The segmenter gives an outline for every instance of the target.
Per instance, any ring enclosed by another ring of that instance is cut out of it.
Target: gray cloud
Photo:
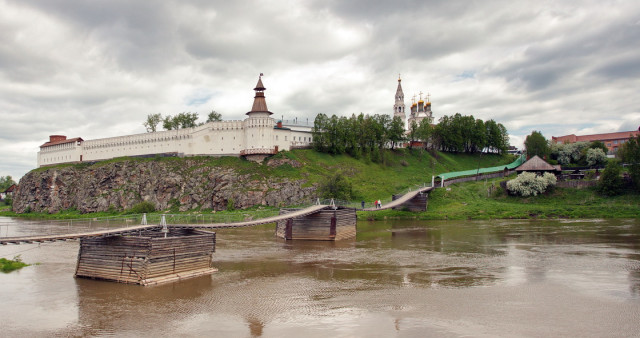
[[[250,107],[257,74],[264,71],[268,105],[277,117],[311,119],[318,113],[349,115],[353,113],[390,113],[395,93],[397,74],[401,72],[408,105],[413,93],[430,92],[436,119],[457,112],[504,123],[517,143],[533,130],[540,130],[548,137],[564,134],[618,131],[640,125],[637,95],[639,86],[640,4],[628,1],[614,1],[605,7],[596,1],[533,3],[526,1],[445,2],[439,1],[325,1],[311,0],[296,2],[220,1],[97,1],[43,0],[25,1],[0,0],[0,112],[2,119],[0,151],[6,160],[0,166],[0,174],[18,177],[34,167],[37,148],[53,133],[88,139],[143,132],[142,122],[148,113],[173,114],[184,111],[199,112],[202,117],[214,109],[228,119],[241,119]]]

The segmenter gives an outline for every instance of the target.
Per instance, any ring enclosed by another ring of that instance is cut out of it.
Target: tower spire
[[[268,110],[264,93],[266,89],[263,84],[261,79],[264,73],[260,73],[258,81],[256,86],[254,89],[255,93],[253,105],[251,111],[246,113],[248,116],[252,113],[268,113],[269,115],[273,114]]]
[[[393,107],[394,112],[392,116],[395,117],[400,117],[403,122],[404,123],[406,119],[405,109],[404,96],[403,90],[401,84],[401,78],[399,73],[398,80],[398,84],[395,96],[395,103]]]

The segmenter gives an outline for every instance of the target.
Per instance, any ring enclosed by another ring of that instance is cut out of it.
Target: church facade
[[[38,167],[63,163],[91,162],[127,156],[150,156],[157,155],[180,156],[242,156],[248,159],[259,161],[282,150],[309,147],[312,142],[311,128],[306,126],[283,126],[281,122],[277,122],[271,117],[273,113],[268,110],[264,93],[266,89],[261,81],[262,73],[254,90],[255,94],[252,109],[246,113],[247,117],[243,120],[210,122],[197,127],[89,140],[84,140],[80,137],[69,139],[63,135],[51,135],[49,141],[41,145],[37,157]]]
[[[429,100],[429,95],[427,95],[427,102],[423,101],[422,97],[423,93],[420,92],[419,100],[416,104],[416,96],[414,95],[412,99],[412,104],[410,108],[409,116],[407,119],[405,108],[404,95],[401,83],[401,79],[399,76],[398,80],[398,84],[395,96],[395,103],[393,107],[393,117],[400,117],[405,124],[407,131],[414,122],[418,125],[425,119],[431,124],[433,124],[433,115],[431,109],[431,103]]]

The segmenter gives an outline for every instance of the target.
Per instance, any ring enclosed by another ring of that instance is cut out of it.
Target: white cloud
[[[605,6],[595,1],[484,1],[479,3],[405,0],[401,1],[166,1],[107,1],[35,0],[31,2],[0,0],[0,112],[2,120],[0,174],[18,177],[34,167],[37,149],[53,133],[89,139],[144,131],[142,123],[148,113],[174,114],[185,111],[198,112],[203,120],[212,108],[228,119],[242,119],[251,106],[257,74],[264,72],[268,106],[277,117],[311,119],[318,113],[349,115],[353,113],[391,113],[398,73],[402,73],[406,101],[416,92],[430,93],[436,118],[458,113],[499,121],[509,129],[512,144],[519,146],[530,131],[540,129],[547,138],[572,133],[594,133],[636,129],[640,123],[637,93],[640,86],[640,24],[640,3],[616,0]]]

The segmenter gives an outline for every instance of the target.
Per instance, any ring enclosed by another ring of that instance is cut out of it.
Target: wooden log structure
[[[354,238],[356,235],[356,212],[354,208],[336,207],[338,208],[327,207],[327,208],[306,216],[299,217],[278,221],[276,228],[276,236],[288,240],[316,240],[333,241]],[[279,214],[285,214],[297,211],[299,209],[281,209]]]
[[[212,255],[215,250],[216,233],[192,229],[184,229],[170,228],[165,239],[165,233],[158,230],[143,231],[134,235],[84,238],[80,240],[80,246],[75,276],[79,277],[105,280],[144,285],[152,285],[170,282],[212,273],[218,270],[212,267]]]
[[[404,210],[414,212],[421,212],[427,210],[428,200],[428,192],[421,192],[414,197],[408,201],[398,206],[391,208],[394,210]],[[392,200],[396,200],[404,195],[392,195]]]

